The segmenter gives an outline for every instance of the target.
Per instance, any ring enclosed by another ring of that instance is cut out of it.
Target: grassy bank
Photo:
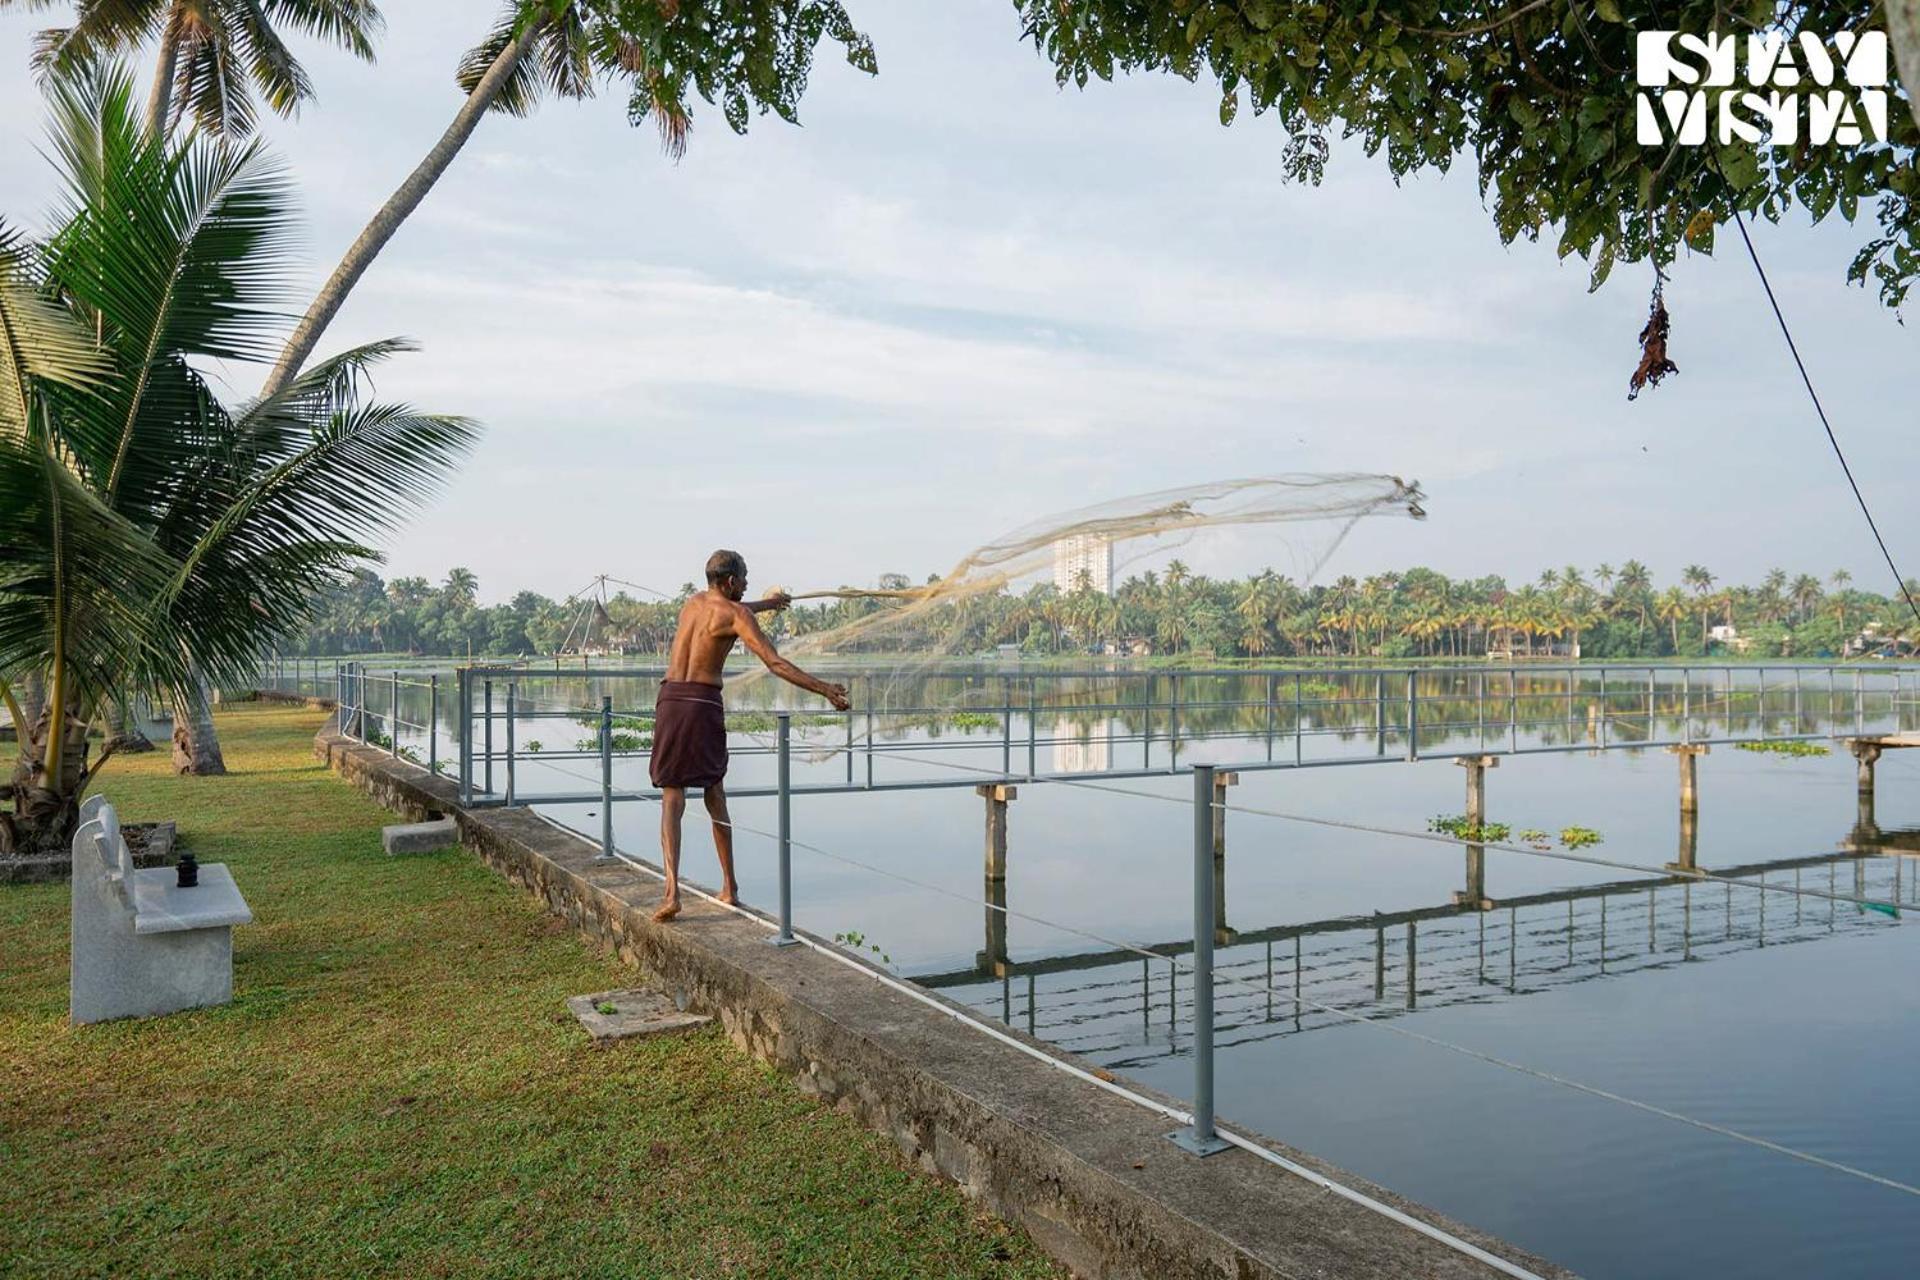
[[[309,752],[318,712],[248,707],[220,719],[231,777],[172,779],[162,753],[114,762],[104,786],[129,821],[172,818],[200,860],[230,864],[257,917],[236,934],[236,1002],[222,1009],[76,1029],[66,1025],[67,886],[0,887],[0,1158],[10,1202],[0,1217],[0,1276],[1033,1276],[1058,1274],[1023,1236],[975,1213],[953,1189],[905,1170],[884,1140],[806,1098],[713,1033],[595,1051],[563,1007],[565,996],[629,984],[634,978],[461,852],[388,860],[377,835],[390,816],[315,765]]]

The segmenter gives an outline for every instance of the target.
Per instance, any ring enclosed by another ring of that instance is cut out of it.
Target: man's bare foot
[[[677,917],[681,909],[678,902],[670,900],[662,904],[651,917],[654,923],[666,923]]]
[[[739,899],[737,886],[727,886],[717,895],[715,900],[723,905],[732,906],[737,904]]]

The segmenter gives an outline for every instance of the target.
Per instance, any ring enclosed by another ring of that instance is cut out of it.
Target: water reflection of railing
[[[1216,929],[1214,1010],[1219,1045],[1252,1042],[1367,1018],[1542,992],[1567,985],[1871,928],[1872,917],[1839,903],[1677,875],[1668,879],[1612,882],[1505,898],[1487,910],[1440,905],[1244,930]],[[1147,946],[1165,965],[1129,949],[1091,951],[1012,961],[1005,952],[1004,932],[988,929],[988,948],[969,969],[919,975],[915,981],[1052,1043],[1120,1069],[1181,1053],[1180,1010],[1187,971],[1174,962],[1193,951],[1190,938]],[[1904,858],[1841,855],[1803,857],[1714,870],[1714,875],[1800,889],[1803,885],[1898,903],[1920,903],[1920,867],[1906,868]],[[1920,848],[1920,830],[1889,834]]]

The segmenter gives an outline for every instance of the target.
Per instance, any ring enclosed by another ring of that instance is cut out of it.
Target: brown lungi
[[[650,769],[651,781],[657,787],[706,787],[723,781],[728,765],[724,705],[719,687],[699,682],[666,680],[662,682],[657,698]]]

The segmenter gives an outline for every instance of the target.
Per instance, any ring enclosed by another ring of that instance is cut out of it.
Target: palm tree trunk
[[[154,137],[164,137],[168,129],[168,117],[182,33],[178,5],[169,6],[168,15],[163,23],[156,70],[145,119],[147,132]]]
[[[263,387],[262,396],[271,396],[284,389],[299,372],[353,288],[404,221],[416,209],[458,155],[521,61],[545,24],[543,19],[535,21],[501,52],[471,92],[445,133],[372,219],[342,259],[287,342],[279,360]]]
[[[153,751],[155,746],[145,735],[132,713],[131,696],[121,693],[109,699],[106,708],[107,734],[106,745],[122,753],[141,753]]]
[[[176,774],[222,775],[227,772],[213,724],[208,690],[205,681],[196,676],[190,685],[174,689],[172,697],[174,716],[172,763]]]

